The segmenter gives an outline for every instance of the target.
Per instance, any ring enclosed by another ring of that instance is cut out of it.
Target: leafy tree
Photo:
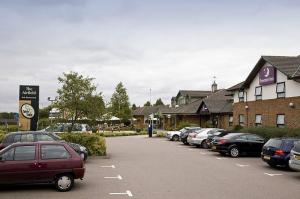
[[[79,118],[88,117],[92,117],[93,120],[95,117],[99,117],[102,113],[102,105],[103,100],[101,94],[96,93],[96,86],[92,82],[94,78],[85,77],[75,72],[71,72],[69,73],[63,73],[63,76],[58,78],[59,83],[63,86],[57,90],[58,95],[58,99],[55,105],[63,112],[64,112],[71,121],[71,126],[69,130],[73,129],[74,124]]]
[[[151,106],[151,105],[150,101],[148,101],[143,105],[146,106]]]
[[[122,119],[125,121],[131,119],[132,115],[131,116],[131,111],[130,107],[129,98],[126,89],[123,85],[121,81],[116,87],[114,92],[111,98],[111,114]]]
[[[132,106],[132,110],[136,110],[137,108],[136,104],[133,104]]]
[[[52,108],[51,106],[46,106],[48,107],[41,108],[39,111],[39,119],[49,118],[49,113]]]
[[[156,100],[155,106],[164,105],[164,104],[161,98],[160,98]]]

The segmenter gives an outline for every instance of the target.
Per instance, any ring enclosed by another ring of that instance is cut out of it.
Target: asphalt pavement
[[[0,186],[0,199],[27,199],[44,198],[51,199],[58,198],[121,199],[127,198],[150,199],[197,199],[201,198],[210,199],[280,199],[287,198],[296,199],[300,198],[300,172],[294,172],[284,169],[272,169],[259,158],[254,157],[228,158],[207,150],[183,145],[179,142],[172,142],[162,138],[148,138],[145,136],[133,136],[129,137],[123,137],[107,138],[108,154],[108,158],[90,158],[86,164],[87,171],[84,179],[76,181],[74,189],[66,193],[62,193],[56,192],[50,185]]]

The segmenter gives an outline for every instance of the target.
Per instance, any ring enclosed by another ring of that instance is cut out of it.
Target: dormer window
[[[284,98],[285,96],[286,91],[285,90],[285,82],[280,82],[279,84],[278,82],[276,88],[277,98]]]
[[[240,102],[244,102],[244,91],[239,91],[238,95],[239,101]]]
[[[259,86],[255,88],[255,92],[256,100],[262,100],[262,86]]]

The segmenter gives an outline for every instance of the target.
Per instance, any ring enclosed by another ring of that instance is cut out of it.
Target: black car
[[[206,141],[208,148],[211,148],[213,143],[212,143],[215,138],[218,137],[222,137],[230,133],[229,131],[223,130],[218,130],[218,131],[212,134],[208,134],[208,136],[206,140]]]
[[[223,155],[228,154],[232,157],[237,157],[243,154],[250,155],[255,155],[259,156],[261,153],[262,148],[265,143],[265,139],[255,134],[243,133],[228,133],[230,134],[224,136],[219,139],[215,139],[213,143],[213,149]]]
[[[186,145],[188,145],[187,139],[190,132],[191,133],[201,129],[200,127],[185,127],[185,128],[181,130],[180,136],[180,140]]]
[[[271,167],[282,166],[288,167],[290,158],[290,154],[291,150],[294,146],[295,142],[300,141],[300,139],[294,138],[272,138],[264,145],[262,151],[261,156],[262,160],[269,164]]]
[[[22,132],[15,132],[7,134],[0,145],[0,150],[12,144],[12,143],[21,142],[28,142],[47,141],[63,141],[60,137],[53,133],[47,132],[37,132],[39,131],[33,132],[35,131],[29,132],[31,131],[25,132],[26,131]],[[85,147],[75,143],[67,142],[66,142],[69,146],[73,148],[82,158],[84,160],[86,160],[88,155],[87,149]]]

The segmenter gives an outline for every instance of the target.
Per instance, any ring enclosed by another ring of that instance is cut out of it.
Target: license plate
[[[294,156],[296,160],[300,160],[300,156],[298,155],[296,155]]]
[[[264,156],[263,158],[267,160],[270,160],[272,158],[269,156]]]
[[[212,146],[212,149],[215,150],[216,150],[216,146]]]

